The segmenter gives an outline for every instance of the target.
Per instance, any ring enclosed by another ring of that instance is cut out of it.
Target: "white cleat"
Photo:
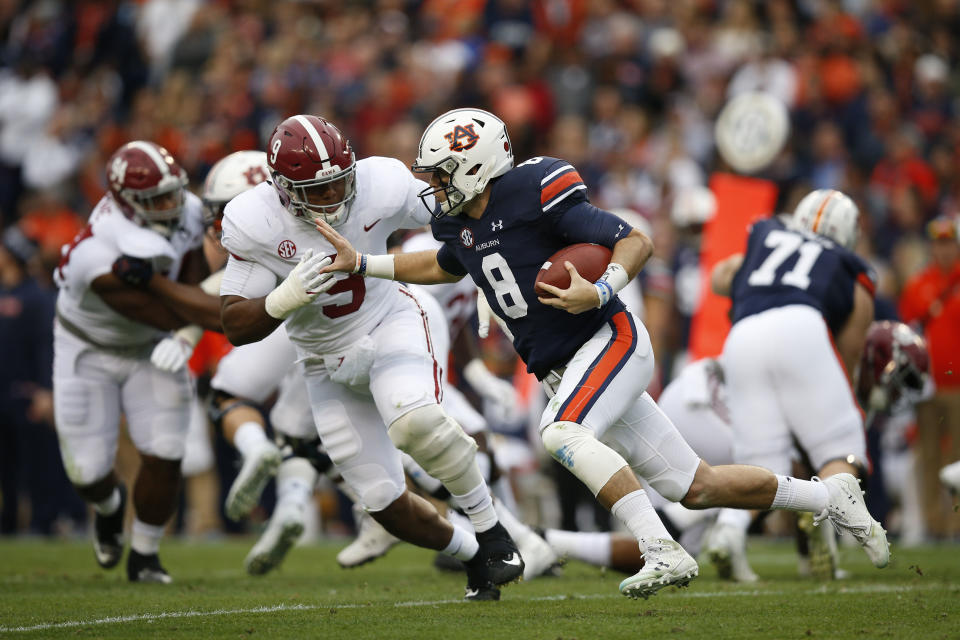
[[[647,598],[663,588],[671,585],[681,587],[687,586],[691,580],[698,576],[698,566],[695,560],[675,541],[668,539],[656,539],[649,542],[644,557],[645,563],[643,568],[636,574],[622,581],[619,588],[622,594],[631,598]]]
[[[523,580],[530,580],[545,574],[558,565],[560,561],[558,554],[544,538],[531,531],[529,535],[524,536],[521,540],[517,539],[517,545],[524,562]]]
[[[355,504],[354,513],[358,528],[357,538],[349,545],[340,551],[336,559],[342,568],[354,568],[372,561],[382,556],[400,540],[384,529],[371,515]]]
[[[745,533],[739,528],[726,524],[716,523],[709,536],[706,547],[707,556],[717,569],[720,578],[743,583],[753,583],[758,581],[758,577],[751,568],[747,559],[745,547],[746,541]]]
[[[288,501],[279,503],[276,507],[263,533],[245,559],[245,567],[247,572],[252,575],[262,575],[267,573],[280,565],[287,554],[303,533],[305,526],[304,506],[296,502]]]
[[[858,480],[850,473],[840,473],[822,480],[829,493],[828,507],[814,516],[814,523],[818,524],[827,518],[839,532],[847,531],[854,537],[864,550],[876,568],[883,568],[889,563],[890,553],[885,531],[879,523],[873,519],[866,507]]]
[[[960,494],[960,461],[958,461],[945,466],[939,470],[939,477],[942,483],[955,493]]]
[[[228,493],[225,504],[225,513],[230,519],[238,521],[246,517],[258,503],[265,486],[276,472],[282,461],[282,455],[279,449],[272,443],[267,441],[255,453],[244,459],[242,466]]]

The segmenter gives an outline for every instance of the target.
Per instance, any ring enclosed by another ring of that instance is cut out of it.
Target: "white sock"
[[[452,508],[448,507],[444,517],[452,524],[456,527],[460,528],[473,535],[474,529],[472,522],[468,518]]]
[[[491,496],[485,483],[481,483],[464,495],[451,494],[452,498],[470,519],[477,532],[484,532],[494,527],[498,521],[498,517],[494,508]]]
[[[772,509],[783,509],[797,511],[818,513],[827,507],[829,496],[828,490],[822,482],[808,481],[786,476],[777,475],[778,485],[775,497],[770,507]]]
[[[160,541],[163,536],[165,528],[163,525],[151,525],[143,522],[135,518],[132,526],[131,543],[131,548],[138,553],[142,555],[152,555],[157,553]]]
[[[545,539],[557,552],[561,556],[568,556],[596,566],[609,566],[611,562],[612,542],[611,534],[607,532],[575,532],[553,529],[549,529],[545,531]]]
[[[306,458],[293,457],[283,461],[278,469],[276,480],[277,502],[291,501],[301,504],[306,504],[312,496],[318,473]]]
[[[656,539],[662,539],[673,540],[654,509],[644,490],[636,490],[624,496],[613,505],[611,511],[627,528],[640,544],[641,551],[646,551],[646,542]]]
[[[247,458],[268,442],[263,426],[259,423],[254,421],[249,421],[240,425],[235,432],[233,441],[234,445],[244,458]]]
[[[508,509],[500,500],[494,500],[494,507],[500,521],[511,537],[518,545],[530,535],[536,535],[534,531],[528,526],[520,521],[513,512]]]
[[[467,561],[474,557],[479,549],[479,545],[474,536],[458,527],[453,526],[453,535],[450,542],[441,552],[448,554],[462,561]]]
[[[110,495],[102,501],[93,503],[93,507],[99,515],[108,516],[114,514],[119,507],[121,502],[120,492],[118,487],[114,487],[114,488]]]

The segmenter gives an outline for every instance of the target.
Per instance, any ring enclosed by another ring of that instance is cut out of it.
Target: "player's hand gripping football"
[[[578,314],[598,307],[600,302],[596,287],[592,283],[581,277],[574,265],[568,261],[564,261],[564,266],[570,274],[571,284],[566,290],[541,282],[536,285],[542,290],[552,294],[557,297],[547,298],[538,296],[538,300],[543,304],[567,311],[573,314]]]
[[[341,272],[348,273],[353,273],[356,268],[357,253],[349,241],[334,229],[331,225],[320,219],[316,219],[316,228],[333,247],[336,251],[335,259],[321,270],[321,273]]]

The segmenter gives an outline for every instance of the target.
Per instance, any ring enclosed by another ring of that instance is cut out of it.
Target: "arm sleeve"
[[[111,271],[114,260],[118,257],[117,253],[93,236],[75,246],[69,255],[68,270],[68,279],[84,287],[89,287],[94,279]]]
[[[226,265],[220,289],[220,295],[236,295],[248,299],[265,296],[277,286],[277,276],[268,269],[254,262],[241,259],[231,254]]]
[[[458,276],[463,276],[467,275],[467,270],[448,247],[445,243],[438,251],[437,256],[437,262],[442,269],[448,273]]]
[[[570,243],[581,242],[595,243],[611,248],[620,240],[629,234],[631,226],[619,217],[596,207],[583,199],[565,208],[563,212],[552,217],[554,231]]]

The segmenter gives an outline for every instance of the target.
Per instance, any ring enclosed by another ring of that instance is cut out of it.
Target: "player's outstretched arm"
[[[853,385],[854,381],[852,377],[860,361],[869,328],[874,316],[874,303],[872,295],[862,284],[856,283],[854,290],[854,307],[843,327],[838,332],[836,338],[836,346],[845,367],[848,378]]]
[[[373,255],[358,253],[349,241],[323,220],[317,220],[316,228],[333,246],[337,253],[333,262],[320,273],[338,272],[349,273],[357,273],[366,277],[375,277],[396,280],[413,284],[434,284],[460,281],[463,276],[451,274],[442,269],[437,260],[437,249],[418,252],[381,255]]]

